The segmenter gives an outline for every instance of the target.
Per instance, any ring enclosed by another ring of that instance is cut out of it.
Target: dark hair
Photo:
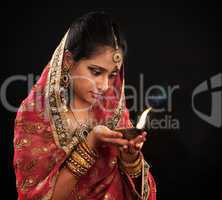
[[[118,45],[122,50],[125,57],[127,50],[127,45],[123,35],[120,30],[118,24],[113,21],[109,15],[104,12],[90,12],[77,19],[71,24],[69,33],[67,39],[65,49],[67,49],[73,54],[75,62],[83,58],[88,58],[97,52],[99,47],[107,46],[115,48],[115,43],[113,33],[113,31],[117,39]]]

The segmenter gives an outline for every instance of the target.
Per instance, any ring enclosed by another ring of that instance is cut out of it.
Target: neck
[[[75,95],[74,98],[73,102],[71,102],[71,105],[73,109],[75,109],[76,112],[79,112],[84,113],[89,111],[91,107],[91,106],[88,102],[81,100],[83,99],[77,98],[79,97]]]
[[[75,96],[74,97],[73,103],[72,101],[70,105],[71,107],[71,111],[74,115],[75,121],[78,120],[77,124],[78,123],[83,123],[87,121],[87,124],[88,122],[91,126],[94,122],[93,121],[94,116],[93,118],[93,113],[91,111],[91,107],[92,105]]]

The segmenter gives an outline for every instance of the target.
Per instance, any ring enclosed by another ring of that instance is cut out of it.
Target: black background
[[[109,2],[109,6],[95,5],[90,6],[87,2],[82,4],[73,1],[44,3],[30,2],[17,5],[11,1],[7,6],[7,15],[1,16],[4,23],[2,31],[7,39],[7,46],[2,45],[4,52],[7,52],[7,65],[1,65],[1,71],[2,81],[11,76],[17,74],[26,75],[30,73],[40,75],[43,68],[47,63],[60,40],[68,28],[73,19],[89,11],[98,10],[110,11],[123,27],[128,43],[129,48],[126,69],[126,83],[132,85],[139,89],[139,75],[144,73],[144,90],[155,84],[165,87],[176,85],[180,87],[173,95],[173,109],[170,114],[180,122],[180,129],[176,131],[172,130],[162,131],[156,130],[155,134],[149,136],[143,150],[146,160],[150,163],[152,172],[157,184],[157,198],[161,200],[202,199],[206,198],[213,199],[220,194],[221,146],[221,129],[215,128],[195,115],[191,106],[191,96],[194,89],[200,83],[221,71],[221,50],[220,39],[221,35],[220,6],[212,1],[211,5],[198,2],[187,3],[183,2],[169,2],[152,4],[148,2],[146,6],[140,5],[138,1],[131,5],[127,4],[121,5],[115,2]],[[4,165],[3,177],[4,187],[8,188],[11,199],[16,199],[15,177],[12,165],[13,155],[13,130],[15,113],[7,111],[5,107],[1,107],[1,161]],[[17,107],[27,95],[27,83],[20,81],[12,83],[8,88],[7,93],[8,101]],[[209,114],[211,95],[206,93],[199,96],[196,100],[197,107]],[[136,112],[132,112],[132,118],[136,118]]]

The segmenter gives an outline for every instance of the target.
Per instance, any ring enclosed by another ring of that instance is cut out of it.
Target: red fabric
[[[45,95],[47,82],[47,78],[49,71],[49,66],[46,66],[40,78],[37,83],[32,89],[29,95],[22,103],[16,117],[14,135],[14,165],[16,176],[18,196],[18,200],[33,199],[41,199],[47,196],[50,198],[54,188],[57,175],[61,166],[67,158],[67,155],[62,148],[57,146],[54,139],[50,122],[47,112],[45,101],[46,96]],[[109,145],[104,145],[99,148],[100,157],[92,168],[88,171],[87,175],[81,178],[71,194],[69,199],[75,199],[78,195],[85,199],[90,200],[109,199],[128,200],[133,199],[132,189],[125,176],[121,174],[117,162],[118,153],[117,149]],[[156,200],[156,188],[154,180],[149,172],[148,180],[151,192],[149,196],[148,200]],[[130,126],[129,114],[126,108],[125,108],[118,126]],[[105,112],[99,108],[95,108],[95,113],[99,120],[104,119],[113,114],[111,112]],[[104,108],[111,108],[115,107],[118,101],[116,100],[103,102]],[[119,75],[115,83],[115,86],[120,88],[121,80]],[[106,95],[113,95],[112,91],[108,91]]]
[[[156,200],[156,191],[157,193],[156,188],[156,184],[154,179],[151,173],[149,171],[148,176],[148,181],[150,189],[150,194],[148,198],[148,200]]]

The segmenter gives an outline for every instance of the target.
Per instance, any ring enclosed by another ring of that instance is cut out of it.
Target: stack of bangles
[[[74,176],[79,177],[80,177],[86,174],[91,167],[95,162],[98,157],[98,153],[94,150],[90,149],[85,139],[85,141],[82,142],[78,144],[77,148],[72,152],[70,156],[66,162],[65,166],[71,171]]]
[[[121,169],[127,173],[131,178],[136,178],[140,176],[142,171],[142,163],[143,157],[141,153],[142,152],[139,152],[137,157],[135,161],[133,162],[128,162],[124,161],[120,156],[120,165]]]

